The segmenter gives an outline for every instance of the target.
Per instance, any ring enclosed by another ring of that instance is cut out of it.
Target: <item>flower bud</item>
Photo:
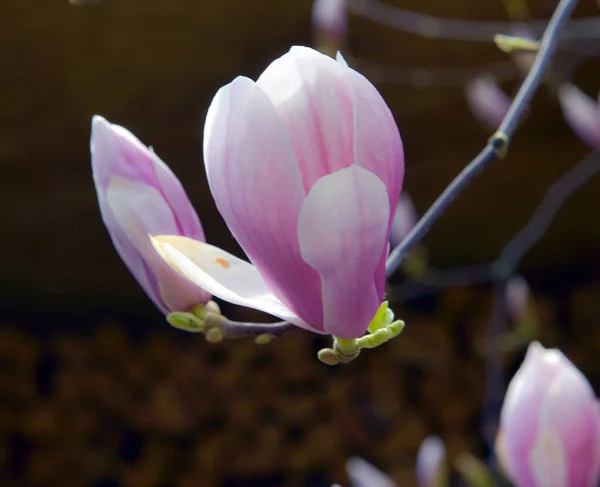
[[[168,265],[153,248],[149,235],[167,234],[185,236],[204,241],[204,234],[199,220],[182,186],[175,176],[153,151],[142,144],[133,134],[122,127],[110,123],[100,116],[94,116],[92,122],[91,151],[93,175],[103,220],[115,247],[122,259],[144,290],[165,315],[172,311],[187,311],[197,305],[206,303],[211,296]]]
[[[500,430],[496,443],[496,453],[504,471],[513,483],[519,487],[594,487],[598,484],[600,461],[600,419],[598,406],[590,384],[580,371],[557,349],[547,350],[538,343],[534,341],[529,347],[523,364],[510,382],[501,412]]]

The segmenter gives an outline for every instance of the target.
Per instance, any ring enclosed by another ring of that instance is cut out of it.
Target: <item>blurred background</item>
[[[347,458],[360,455],[387,472],[401,486],[415,485],[414,464],[419,443],[430,433],[443,437],[451,459],[466,452],[485,457],[481,410],[486,397],[484,339],[490,323],[491,288],[487,285],[446,288],[407,299],[390,294],[396,315],[408,323],[403,334],[387,345],[362,355],[352,364],[330,368],[317,361],[316,352],[330,341],[298,330],[262,347],[248,341],[213,344],[169,326],[120,261],[102,224],[91,174],[89,151],[90,120],[95,113],[128,128],[165,160],[182,181],[202,220],[209,242],[241,256],[241,252],[217,212],[207,187],[202,161],[202,129],[206,110],[216,90],[240,74],[256,79],[265,67],[293,45],[316,45],[309,0],[120,0],[31,2],[7,0],[0,4],[0,162],[2,166],[0,220],[0,485],[46,487],[330,486],[334,481],[348,486],[344,465]],[[510,96],[523,78],[516,64],[490,42],[471,42],[413,35],[351,12],[347,37],[341,47],[349,63],[374,81],[393,111],[405,144],[406,170],[405,188],[421,215],[458,172],[478,153],[494,130],[481,124],[468,107],[464,88],[474,77],[492,72]],[[551,86],[541,88],[505,160],[494,162],[457,200],[424,240],[421,251],[429,267],[443,269],[492,261],[515,232],[529,219],[550,184],[591,151],[567,126]],[[543,239],[526,257],[519,269],[529,281],[536,326],[527,336],[560,347],[597,387],[600,380],[597,304],[600,293],[600,227],[597,223],[599,179],[592,179],[568,201]],[[499,1],[385,0],[386,4],[434,16],[477,21],[509,21],[506,5]],[[600,62],[591,49],[593,41],[566,43],[557,57],[556,78],[570,78],[594,99],[598,91]],[[518,365],[527,343],[516,343],[502,359],[507,375]],[[557,2],[530,0],[531,16],[547,20]],[[238,320],[269,320],[256,312],[224,306],[225,315]],[[577,17],[600,15],[596,3],[582,0]],[[396,286],[416,273],[406,269],[392,280]]]

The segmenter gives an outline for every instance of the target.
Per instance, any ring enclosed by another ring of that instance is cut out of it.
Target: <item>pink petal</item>
[[[318,178],[354,163],[352,90],[346,78],[347,69],[329,57],[309,48],[295,46],[286,54],[271,63],[258,79],[257,83],[273,103],[289,135],[300,169],[305,189],[307,193]]]
[[[600,112],[596,101],[588,96],[575,86],[569,83],[565,83],[559,87],[558,94],[559,100],[566,120],[573,130],[583,142],[592,148],[600,147]]]
[[[378,91],[363,75],[348,67],[342,56],[338,52],[337,63],[344,68],[343,74],[350,87],[353,110],[353,142],[354,164],[369,170],[376,175],[383,181],[387,188],[390,206],[394,211],[398,203],[402,186],[404,173],[404,159],[403,146],[397,126],[390,110]],[[390,213],[390,221],[394,215]]]
[[[312,21],[314,26],[337,38],[343,38],[347,32],[348,12],[347,0],[315,0],[313,4],[312,13]]]
[[[535,342],[530,345],[525,359],[519,370],[510,382],[505,398],[501,413],[500,426],[505,447],[504,456],[507,471],[514,476],[512,480],[524,486],[534,485],[528,460],[528,455],[536,440],[538,433],[538,420],[544,397],[549,383],[558,373],[559,351],[546,351],[539,343]]]
[[[485,126],[491,129],[495,129],[500,125],[508,110],[512,101],[498,85],[495,79],[491,77],[486,76],[477,78],[469,82],[466,87],[466,96],[467,104],[475,117]]]
[[[295,324],[300,327],[314,331],[309,325],[299,318],[289,309],[275,297],[254,266],[218,248],[205,243],[183,237],[171,236],[159,236],[152,239],[152,244],[163,259],[176,269],[188,279],[217,297],[231,303],[260,310],[278,317]]]
[[[527,282],[521,275],[516,275],[507,281],[506,292],[506,307],[512,321],[518,321],[526,319],[527,314],[529,295],[529,287]]]
[[[297,234],[297,220],[305,195],[296,159],[289,139],[272,103],[257,84],[246,78],[239,78],[218,91],[209,109],[206,122],[204,140],[204,155],[209,184],[219,210],[231,231],[274,294],[300,317],[317,329],[322,329],[322,314],[319,277],[301,258]]]
[[[148,235],[164,232],[171,233],[176,233],[178,228],[171,209],[162,196],[156,189],[143,183],[134,182],[118,177],[114,177],[107,190],[107,202],[120,228],[124,230],[131,244],[136,248],[144,262],[155,278],[155,285],[149,290],[148,294],[162,310],[185,311],[210,300],[210,295],[190,282],[168,266],[153,248]]]
[[[95,115],[92,120],[91,152],[94,177],[99,192],[106,191],[113,176],[119,176],[128,180],[141,182],[153,187],[158,190],[171,207],[178,226],[178,234],[187,236],[204,241],[204,234],[199,219],[186,194],[180,182],[168,167],[155,153],[140,142],[133,134],[123,127],[110,123],[101,116]]]
[[[393,480],[375,467],[363,459],[358,457],[353,457],[348,460],[346,464],[346,468],[352,487],[397,487]]]
[[[302,208],[298,222],[298,232],[302,256],[308,264],[318,272],[321,278],[324,322],[324,329],[327,333],[344,338],[354,338],[363,335],[381,302],[383,283],[375,280],[385,278],[376,274],[377,268],[382,256],[386,252],[390,207],[385,185],[376,175],[358,166],[351,166],[320,179],[315,183]]]
[[[399,244],[408,234],[416,224],[418,220],[418,217],[413,203],[410,197],[404,192],[400,197],[400,198],[396,207],[396,211],[391,225],[390,234],[390,242],[393,247]]]
[[[568,480],[564,485],[572,486],[593,487],[597,484],[589,479],[596,472],[597,464],[598,418],[596,402],[592,388],[585,377],[566,357],[562,356],[559,373],[549,386],[543,401],[539,419],[539,426],[541,433],[554,434],[560,443],[564,457],[565,470]]]
[[[404,174],[404,159],[403,146],[398,129],[390,109],[374,86],[362,75],[349,67],[339,52],[336,60],[344,69],[344,74],[351,88],[353,113],[354,164],[363,167],[378,176],[381,181],[386,185],[391,210],[389,216],[390,221],[388,227],[390,228],[398,205]],[[383,295],[385,284],[385,265],[388,252],[387,249],[377,266],[376,284],[378,294]]]

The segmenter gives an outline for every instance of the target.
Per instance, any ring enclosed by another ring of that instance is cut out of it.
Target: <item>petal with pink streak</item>
[[[558,95],[565,119],[577,135],[586,144],[592,148],[600,147],[600,111],[595,100],[587,95],[574,85],[566,83],[559,87],[558,91]]]
[[[350,87],[353,111],[353,141],[354,163],[374,173],[386,186],[391,210],[389,228],[396,212],[404,177],[404,157],[402,141],[392,113],[375,87],[362,75],[349,67],[339,52],[336,60],[343,69],[345,77]],[[385,285],[385,265],[388,252],[386,251],[378,264],[375,279],[378,294],[383,296]]]
[[[351,457],[346,463],[346,470],[352,487],[397,487],[393,480],[371,464],[363,459],[358,457]]]
[[[378,308],[382,299],[375,281],[377,266],[387,248],[387,237],[390,208],[385,185],[376,175],[358,166],[351,166],[319,179],[313,186],[302,208],[298,222],[298,232],[301,252],[305,261],[318,272],[321,278],[324,321],[324,329],[327,333],[344,338],[354,338],[363,335]]]
[[[598,417],[596,403],[592,388],[585,377],[566,357],[562,356],[559,373],[549,386],[542,405],[539,418],[539,429],[542,433],[546,432],[555,434],[560,444],[565,460],[565,472],[568,481],[563,485],[588,487],[592,487],[597,484],[590,482],[590,477],[596,471],[597,459],[597,453],[596,449],[598,430]]]
[[[280,301],[275,297],[254,266],[221,249],[199,241],[177,236],[158,236],[151,239],[154,246],[163,259],[191,281],[217,297],[231,303],[259,310],[271,314],[305,329],[316,331],[298,317]]]
[[[305,195],[296,159],[291,143],[272,103],[258,85],[246,78],[238,78],[218,92],[209,109],[206,120],[204,140],[204,155],[209,184],[218,208],[231,231],[274,294],[300,317],[317,329],[322,329],[322,314],[319,277],[301,258],[297,235],[297,220]]]
[[[375,87],[362,75],[348,66],[342,56],[338,53],[337,63],[343,68],[344,77],[350,86],[353,110],[352,121],[354,163],[374,173],[386,185],[391,208],[395,210],[399,200],[404,176],[404,160],[403,145],[397,125],[389,108]]]
[[[107,190],[107,201],[120,227],[124,229],[127,236],[154,275],[159,289],[153,289],[151,296],[156,303],[159,299],[166,309],[173,311],[186,311],[199,304],[204,303],[210,299],[210,295],[170,268],[155,251],[148,237],[149,234],[156,234],[164,232],[171,233],[177,232],[177,226],[171,209],[162,196],[156,189],[143,183],[131,181],[114,176]]]
[[[91,152],[94,178],[99,191],[105,191],[108,187],[113,176],[119,176],[129,180],[141,182],[153,187],[159,191],[171,207],[178,227],[177,233],[204,241],[204,234],[199,219],[186,194],[180,182],[169,168],[154,152],[139,141],[133,134],[123,127],[110,123],[101,116],[95,115],[92,120]]]
[[[284,124],[293,146],[300,169],[304,186],[307,192],[320,177],[348,166],[354,163],[352,91],[345,75],[347,69],[329,57],[309,48],[295,46],[287,53],[269,65],[256,82],[271,100]]]
[[[155,174],[159,186],[159,190],[166,200],[171,208],[178,230],[178,234],[202,241],[205,241],[205,237],[204,232],[197,214],[179,180],[164,162],[150,148],[150,154],[154,167]]]

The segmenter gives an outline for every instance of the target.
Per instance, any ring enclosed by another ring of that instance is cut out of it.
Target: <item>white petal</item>
[[[174,236],[158,236],[151,239],[155,248],[166,261],[191,281],[211,294],[230,303],[252,308],[271,314],[306,329],[312,328],[298,317],[274,296],[254,266],[221,249],[205,243],[184,237]]]
[[[542,432],[532,449],[529,458],[529,462],[532,472],[533,477],[536,482],[536,487],[567,487],[567,468],[565,455],[559,438],[554,432]]]

